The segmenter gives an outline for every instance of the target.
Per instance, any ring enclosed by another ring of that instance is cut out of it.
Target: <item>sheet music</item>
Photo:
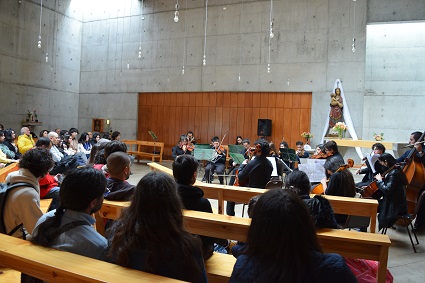
[[[376,171],[376,170],[374,166],[375,163],[378,159],[380,155],[378,154],[372,154],[374,155],[369,155],[367,156],[367,160],[369,163],[369,165],[373,173],[374,175]]]
[[[326,177],[325,168],[324,170],[323,164],[325,163],[326,159],[307,159],[307,163],[303,164],[299,164],[298,167],[299,170],[304,172],[308,175],[310,182],[319,182],[324,178]]]

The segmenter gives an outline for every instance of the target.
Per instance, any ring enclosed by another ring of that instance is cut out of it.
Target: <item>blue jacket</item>
[[[313,270],[306,270],[302,279],[301,282],[309,283],[314,282],[333,283],[333,282],[337,283],[341,282],[348,283],[353,283],[357,282],[355,277],[341,256],[337,254],[324,254],[317,252],[312,252],[312,258],[313,262],[312,264],[316,268]],[[255,258],[251,258],[247,255],[244,254],[239,256],[237,260],[229,282],[275,282],[276,279],[263,277],[263,267]]]

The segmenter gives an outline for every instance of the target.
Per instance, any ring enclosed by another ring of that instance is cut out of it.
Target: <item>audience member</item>
[[[115,221],[108,233],[110,240],[109,244],[111,261],[123,266],[184,281],[195,282],[207,282],[206,273],[202,256],[201,243],[198,237],[192,235],[186,231],[183,224],[182,203],[177,191],[177,185],[171,176],[164,173],[150,172],[141,179],[138,184],[130,206],[122,212],[121,217]]]
[[[78,141],[78,152],[81,152],[85,154],[88,159],[90,156],[91,149],[92,145],[90,142],[89,136],[87,132],[83,132],[80,137]]]
[[[87,167],[72,170],[64,179],[61,186],[60,195],[60,206],[55,210],[48,212],[39,219],[36,225],[32,239],[32,242],[43,246],[50,247],[97,259],[106,260],[107,241],[104,237],[97,233],[93,227],[95,220],[91,215],[96,212],[101,208],[103,201],[103,195],[105,192],[106,180],[103,174],[92,168]]]
[[[111,136],[111,140],[113,141],[114,140],[120,140],[121,134],[119,131],[114,131]]]
[[[248,246],[245,252],[238,257],[229,282],[358,282],[342,257],[337,254],[323,254],[317,239],[315,228],[308,210],[299,197],[287,190],[271,190],[261,195],[254,207],[252,221],[248,233]]]
[[[303,201],[309,209],[314,223],[317,228],[338,228],[337,223],[335,219],[334,213],[331,205],[327,199],[319,195],[317,195],[312,198],[310,197],[310,193],[311,185],[308,177],[306,173],[302,171],[297,170],[287,175],[285,179],[285,188],[297,194]]]
[[[77,136],[79,133],[78,129],[74,128],[71,128],[69,131],[69,135],[70,135],[72,140],[70,142],[70,146],[74,151],[78,152],[78,141]]]
[[[35,225],[37,221],[43,213],[39,207],[40,201],[40,194],[39,179],[43,177],[48,173],[49,169],[53,167],[54,162],[50,153],[47,149],[35,148],[26,152],[22,157],[19,170],[8,174],[5,181],[12,184],[22,182],[28,183],[29,185],[20,187],[13,190],[9,193],[5,205],[3,218],[6,229],[10,235],[17,237],[21,237],[25,238],[27,233],[32,234]],[[20,229],[22,223],[24,229]]]
[[[42,130],[40,133],[39,137],[41,137],[39,138],[43,137],[47,138],[48,136],[49,131],[47,130]]]
[[[20,159],[21,155],[21,154],[18,149],[16,144],[15,143],[15,134],[14,130],[9,128],[4,131],[5,137],[4,144],[7,146],[10,151],[11,159],[15,159],[16,160]]]
[[[109,191],[105,197],[106,199],[115,200],[130,200],[134,193],[135,187],[134,185],[130,184],[126,181],[129,177],[131,172],[131,164],[130,157],[124,152],[117,151],[110,154],[107,159],[107,165],[108,171],[110,175],[107,179],[107,187]]]
[[[208,199],[204,198],[204,192],[200,188],[193,186],[196,181],[197,171],[199,164],[195,157],[188,155],[179,155],[172,164],[173,175],[178,185],[178,191],[183,203],[185,209],[213,213],[212,208]],[[202,243],[204,260],[212,256],[214,249],[214,238],[204,236],[200,236]]]
[[[43,199],[52,199],[52,200],[48,208],[48,211],[55,209],[59,206],[59,190],[60,190],[58,182],[62,175],[58,174],[54,176],[47,174],[45,176],[39,179],[40,193],[40,198]],[[50,151],[51,147],[52,147],[52,143],[50,139],[44,137],[40,137],[37,141],[35,146],[38,148],[42,148],[46,149]]]
[[[94,133],[93,136],[92,140],[91,138],[91,143],[93,144],[97,144],[98,142],[101,138],[99,133]]]
[[[5,136],[3,131],[1,129],[0,131],[0,162],[6,164],[20,162],[17,160],[15,160],[11,158],[12,154],[14,157],[14,153],[10,151],[8,147],[4,144]]]
[[[34,147],[34,141],[30,133],[30,131],[28,127],[23,127],[21,130],[21,134],[18,138],[17,145],[18,148],[20,153],[23,154],[29,150],[30,149]]]

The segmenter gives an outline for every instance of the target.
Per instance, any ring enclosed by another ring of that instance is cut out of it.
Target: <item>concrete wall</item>
[[[37,109],[44,128],[77,126],[82,130],[90,129],[93,117],[110,118],[112,130],[119,129],[125,138],[135,138],[137,128],[137,92],[203,91],[313,91],[313,108],[311,130],[315,135],[312,144],[317,143],[322,132],[328,109],[329,97],[336,79],[341,79],[356,131],[361,138],[370,139],[373,131],[382,130],[388,139],[403,141],[406,133],[394,129],[398,127],[407,130],[404,123],[374,122],[381,113],[394,113],[406,99],[413,105],[419,105],[422,87],[420,77],[423,69],[418,69],[415,76],[407,73],[410,89],[399,89],[405,83],[390,85],[395,76],[386,75],[383,67],[385,58],[373,55],[366,57],[366,22],[418,20],[423,19],[424,2],[419,0],[403,1],[369,0],[346,1],[330,0],[274,0],[274,37],[271,41],[271,72],[267,74],[270,1],[257,0],[231,0],[209,1],[206,52],[206,66],[202,66],[205,9],[203,0],[188,1],[187,11],[184,1],[180,1],[180,19],[178,23],[173,22],[175,0],[145,1],[144,14],[145,20],[141,20],[141,1],[137,0],[71,0],[44,0],[42,37],[43,48],[37,49],[39,2],[30,0],[23,1],[5,0],[0,2],[0,93],[2,102],[0,106],[0,122],[17,129],[27,110]],[[381,100],[382,91],[387,94],[414,93],[398,100]],[[49,63],[45,63],[46,41],[49,34]],[[351,51],[352,36],[356,37],[356,53]],[[399,73],[413,68],[404,66],[393,70]],[[137,59],[139,44],[142,48],[142,59]],[[372,112],[376,104],[382,105],[380,112]],[[185,75],[180,71],[185,57]],[[396,51],[391,57],[395,60],[399,58]],[[398,49],[409,52],[407,45]],[[240,70],[241,82],[237,79]],[[394,119],[386,116],[385,121]],[[414,107],[412,112],[420,110]]]
[[[79,104],[80,64],[82,25],[82,13],[74,9],[70,1],[48,0],[44,1],[42,21],[42,46],[39,50],[37,44],[39,31],[40,11],[40,1],[24,1],[20,4],[13,0],[0,1],[0,95],[1,99],[0,108],[0,122],[6,127],[13,127],[18,133],[21,127],[21,121],[25,120],[27,111],[37,110],[39,120],[43,122],[43,126],[33,129],[37,133],[43,129],[53,129],[57,127],[69,128],[77,125],[78,121],[77,117]],[[46,64],[46,50],[50,56]]]
[[[204,0],[188,1],[187,11],[184,1],[180,1],[180,19],[178,23],[173,22],[175,0],[145,1],[141,46],[143,58],[138,60],[141,17],[141,0],[104,1],[85,8],[83,30],[79,120],[80,128],[89,127],[93,117],[103,117],[111,119],[112,129],[119,129],[127,137],[135,137],[137,126],[137,92],[202,91],[313,91],[312,131],[319,139],[327,114],[330,97],[335,80],[341,78],[352,115],[356,117],[354,124],[362,132],[365,47],[366,1],[356,2],[332,0],[302,1],[274,0],[274,37],[271,42],[271,72],[267,74],[270,1],[237,1],[228,0],[209,1],[206,52],[206,66],[202,66],[204,31]],[[358,47],[355,53],[350,50],[354,29]],[[183,56],[186,56],[185,72],[182,76]],[[353,19],[354,5],[356,5],[356,20]],[[237,79],[241,70],[241,82]],[[125,68],[129,60],[130,69]],[[177,136],[181,133],[169,133]]]

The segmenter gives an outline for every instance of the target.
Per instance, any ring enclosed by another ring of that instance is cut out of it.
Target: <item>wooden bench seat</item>
[[[161,164],[162,162],[163,153],[164,147],[164,143],[162,142],[138,141],[140,140],[123,140],[123,141],[128,147],[127,153],[130,155],[134,155],[136,157],[138,162],[139,162],[140,158],[148,158],[152,160],[154,163],[157,159]],[[158,153],[155,152],[160,152]]]
[[[349,231],[333,229],[318,229],[317,235],[324,252],[330,253],[331,252],[338,253],[345,257],[375,260],[380,262],[379,275],[376,282],[384,282],[388,258],[388,252],[391,241],[387,235]],[[188,231],[194,234],[220,238],[224,238],[241,241],[245,241],[247,232],[250,224],[250,219],[210,213],[186,210],[184,213],[184,222]],[[101,223],[100,218],[117,219],[120,215],[122,209],[128,206],[130,202],[123,202],[109,201],[105,200],[101,209],[96,215],[97,223]],[[221,277],[215,274],[220,273],[214,269],[212,264],[209,270],[207,267],[207,273],[209,280],[216,277]],[[224,272],[221,268],[220,272]]]
[[[0,234],[0,266],[8,267],[21,272],[51,283],[97,282],[172,282],[183,282],[178,280],[160,276],[123,267],[106,262],[59,250],[39,246],[27,241],[2,234]]]
[[[8,174],[15,171],[19,170],[19,164],[17,163],[13,163],[5,167],[0,169],[0,182],[5,182],[5,180]]]
[[[218,213],[224,214],[224,201],[232,201],[238,203],[248,203],[253,196],[264,193],[267,190],[244,187],[239,187],[205,183],[196,181],[194,185],[200,188],[204,191],[204,197],[211,199],[218,199]],[[366,216],[370,218],[370,232],[375,233],[376,229],[376,219],[378,204],[377,200],[371,199],[350,198],[325,195],[323,196],[328,199],[332,206],[335,213],[359,216]],[[172,175],[173,173],[171,169],[156,163],[148,163],[152,170],[160,171]]]

